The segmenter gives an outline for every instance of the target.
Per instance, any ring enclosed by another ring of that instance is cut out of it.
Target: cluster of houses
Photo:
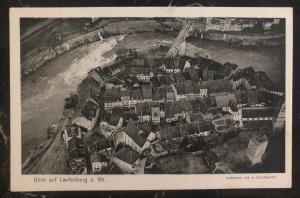
[[[215,31],[235,31],[237,32],[242,31],[246,28],[254,28],[255,25],[258,24],[259,20],[261,20],[263,30],[270,30],[272,26],[273,25],[277,25],[280,23],[280,19],[261,19],[241,18],[217,18],[207,17],[205,23],[205,30],[208,31],[214,30]]]
[[[186,137],[207,137],[214,133],[225,133],[239,128],[252,129],[263,125],[280,128],[284,127],[284,113],[279,113],[285,110],[280,106],[284,104],[283,93],[275,89],[272,83],[263,73],[255,72],[252,68],[238,69],[232,64],[221,64],[205,58],[191,58],[182,56],[174,58],[157,58],[153,59],[141,58],[134,58],[119,62],[109,67],[103,68],[97,68],[89,72],[87,76],[78,87],[76,104],[73,108],[73,112],[63,136],[69,150],[71,158],[85,159],[84,163],[88,172],[99,173],[107,172],[112,173],[125,173],[132,174],[143,173],[145,168],[150,163],[146,160],[151,156],[158,157],[174,151]]]

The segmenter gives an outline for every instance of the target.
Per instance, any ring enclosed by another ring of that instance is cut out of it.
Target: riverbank
[[[22,138],[22,162],[28,157],[30,151],[34,146],[47,139],[46,129],[51,123],[56,121],[61,113],[64,106],[64,99],[69,96],[70,93],[76,91],[78,85],[90,69],[99,66],[104,66],[113,63],[115,57],[113,54],[109,57],[104,57],[103,55],[114,48],[125,36],[116,36],[108,39],[104,42],[97,42],[89,45],[83,46],[69,53],[67,53],[50,62],[39,70],[28,77],[22,80],[22,88],[21,86],[22,98],[21,105],[22,109],[21,113]]]
[[[237,34],[219,33],[204,33],[201,39],[205,40],[216,41],[221,41],[230,44],[240,46],[250,46],[263,47],[272,46],[283,45],[285,42],[285,34],[271,35],[241,35]]]
[[[29,56],[29,55],[24,54],[26,50],[22,50],[21,70],[22,78],[31,74],[47,63],[65,53],[73,50],[81,46],[96,42],[102,39],[98,35],[99,31],[106,39],[112,36],[123,34],[127,34],[131,35],[145,33],[152,33],[154,34],[159,33],[171,37],[177,36],[172,31],[176,30],[180,31],[181,23],[177,21],[171,21],[167,20],[163,21],[150,19],[142,20],[135,19],[131,20],[125,19],[112,21],[105,19],[92,27],[89,32],[86,32],[77,27],[78,25],[82,25],[81,23],[77,24],[76,23],[76,28],[71,28],[71,32],[74,31],[74,37],[68,36],[64,38],[62,43],[55,45],[54,35],[41,43],[47,43],[37,49],[31,49],[34,53]],[[231,44],[241,46],[258,46],[262,47],[267,46],[274,46],[283,45],[285,40],[285,34],[271,35],[256,35],[234,34],[218,32],[204,32],[203,34],[199,34],[196,38],[198,40],[220,41]],[[61,24],[68,27],[68,21]],[[30,49],[30,46],[25,47]],[[52,39],[54,41],[49,43]]]
[[[46,40],[42,38],[41,44],[40,44],[36,45],[36,40],[40,40],[34,36],[34,42],[27,42],[27,44],[22,46],[21,54],[21,69],[22,77],[25,77],[31,74],[47,63],[65,53],[73,50],[81,46],[90,44],[96,42],[103,40],[101,37],[108,38],[112,36],[127,34],[134,34],[148,32],[168,32],[166,27],[162,25],[154,20],[148,20],[126,20],[121,22],[109,23],[105,23],[97,28],[97,25],[86,32],[78,28],[71,28],[70,31],[75,33],[73,37],[67,36],[58,44],[54,44],[60,41],[55,37],[62,37],[61,34],[62,30],[55,30],[60,28],[61,24],[65,25],[67,22],[65,21],[58,24],[58,27],[55,27],[53,31],[57,32],[51,36],[47,36]],[[45,34],[43,31],[40,35],[41,36]],[[29,49],[28,52],[24,49]],[[33,47],[35,45],[38,47]]]
[[[32,151],[30,155],[22,165],[22,173],[25,174],[67,174],[71,171],[67,168],[68,154],[67,149],[61,137],[61,133],[65,128],[68,119],[63,118],[56,123],[57,127],[55,133],[52,138],[42,142],[39,147]]]

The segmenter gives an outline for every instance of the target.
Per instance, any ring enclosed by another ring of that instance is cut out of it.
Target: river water
[[[277,46],[272,46],[264,47],[260,46],[256,47],[246,47],[234,46],[227,44],[223,42],[219,42],[203,40],[198,40],[195,42],[193,42],[194,45],[205,49],[212,59],[218,62],[223,63],[229,62],[237,64],[241,68],[251,66],[257,71],[262,71],[266,72],[272,81],[280,86],[284,86],[283,82],[285,81],[285,50],[283,45]]]
[[[115,57],[114,53],[107,53],[120,43],[121,45],[124,36],[116,36],[105,40],[104,42],[100,42],[81,47],[60,56],[39,69],[30,76],[22,80],[22,162],[27,158],[32,147],[40,143],[47,138],[46,130],[49,125],[56,120],[61,114],[65,99],[71,92],[75,92],[77,86],[86,75],[89,70],[94,67],[107,65],[114,61]],[[222,63],[229,62],[235,63],[243,67],[248,66],[252,66],[256,69],[266,71],[274,82],[278,83],[283,82],[284,76],[284,49],[279,47],[265,48],[240,48],[224,45],[224,43],[205,41],[192,42],[197,46],[205,49],[212,58]],[[147,35],[143,36],[139,35],[127,36],[123,43],[133,40],[139,45],[145,46],[145,40],[155,40]],[[171,41],[163,34],[162,39],[169,43]],[[108,57],[104,54],[111,54]]]
[[[60,56],[37,70],[36,72],[22,80],[22,144],[22,162],[27,158],[32,147],[40,143],[47,138],[46,130],[50,124],[58,119],[61,115],[64,104],[64,99],[71,93],[76,91],[77,86],[86,75],[89,70],[94,67],[107,65],[113,62],[116,56],[113,53],[109,58],[103,55],[116,46],[118,42],[122,40],[124,36],[116,36],[108,39],[103,42],[99,42],[83,46]]]

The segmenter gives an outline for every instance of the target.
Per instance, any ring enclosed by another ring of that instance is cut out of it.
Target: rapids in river
[[[106,53],[114,48],[125,36],[114,36],[102,42],[98,42],[80,47],[68,53],[64,54],[40,68],[31,75],[22,80],[22,118],[22,161],[24,161],[29,154],[32,147],[40,143],[47,138],[46,130],[49,125],[60,118],[64,104],[64,99],[72,93],[76,92],[77,85],[84,79],[88,71],[93,68],[99,66],[104,66],[112,64],[116,57],[114,53],[109,57],[102,56]]]

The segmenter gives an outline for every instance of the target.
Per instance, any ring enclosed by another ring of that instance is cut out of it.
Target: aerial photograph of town
[[[21,110],[22,174],[183,174],[281,173],[285,173],[285,71],[285,18],[222,18],[218,17],[176,18],[20,18],[21,68]]]

